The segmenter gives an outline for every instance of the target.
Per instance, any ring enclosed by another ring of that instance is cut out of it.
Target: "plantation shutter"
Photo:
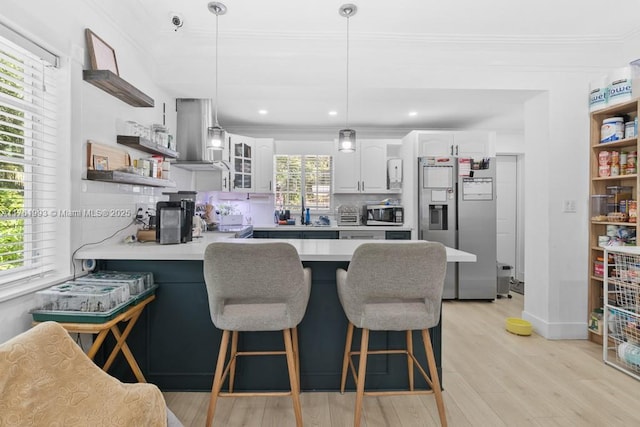
[[[302,196],[304,196],[305,207],[317,212],[329,211],[331,200],[331,185],[332,163],[331,155],[275,155],[276,173],[276,209],[287,209],[298,214],[302,206]]]
[[[57,58],[5,27],[0,26],[0,286],[7,283],[42,276],[55,268],[56,206],[56,127],[57,106],[55,82]]]

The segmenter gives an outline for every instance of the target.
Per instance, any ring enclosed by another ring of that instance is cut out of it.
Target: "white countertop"
[[[406,226],[368,226],[364,225],[358,226],[340,226],[336,225],[324,226],[287,225],[278,225],[275,224],[271,225],[253,225],[253,231],[281,231],[286,230],[301,231],[322,231],[326,230],[335,231],[381,231],[411,231],[413,228]]]
[[[250,244],[258,244],[270,241],[289,242],[296,248],[302,261],[349,261],[356,247],[363,243],[371,243],[371,240],[308,239],[240,239],[230,238],[230,233],[209,233],[186,244],[162,245],[154,242],[142,243],[107,242],[94,246],[81,249],[75,254],[75,259],[98,259],[139,260],[203,260],[204,250],[209,243],[222,240]],[[476,255],[447,247],[447,261],[452,262],[476,262]],[[388,240],[377,240],[376,243],[392,244],[409,241]]]

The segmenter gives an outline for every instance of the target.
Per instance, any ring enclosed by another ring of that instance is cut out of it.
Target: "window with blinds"
[[[56,124],[55,65],[44,60],[35,51],[24,48],[30,43],[12,33],[12,37],[6,37],[7,29],[1,27],[0,36],[0,285],[42,276],[55,268],[55,236],[57,216],[56,207]]]
[[[302,207],[302,196],[304,196],[305,207],[317,212],[330,211],[330,206],[332,162],[331,156],[325,155],[275,155],[276,169],[276,209],[288,209],[292,211],[299,211]]]

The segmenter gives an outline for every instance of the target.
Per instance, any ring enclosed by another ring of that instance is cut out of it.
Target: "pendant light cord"
[[[219,15],[216,12],[216,23],[215,46],[215,102],[215,126],[219,128],[218,118],[218,114],[217,116],[218,110],[218,27],[219,27],[218,23],[218,19]]]
[[[349,129],[348,128],[349,116],[349,20],[349,16],[347,16],[347,50],[346,73],[346,113],[345,128]]]

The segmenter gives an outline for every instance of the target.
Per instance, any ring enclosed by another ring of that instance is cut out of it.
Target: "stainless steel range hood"
[[[174,164],[181,168],[195,171],[218,170],[233,172],[233,166],[223,155],[226,151],[220,150],[207,150],[206,143],[208,128],[213,126],[214,116],[213,101],[209,99],[177,99],[177,121],[176,140],[179,147],[180,157]]]

